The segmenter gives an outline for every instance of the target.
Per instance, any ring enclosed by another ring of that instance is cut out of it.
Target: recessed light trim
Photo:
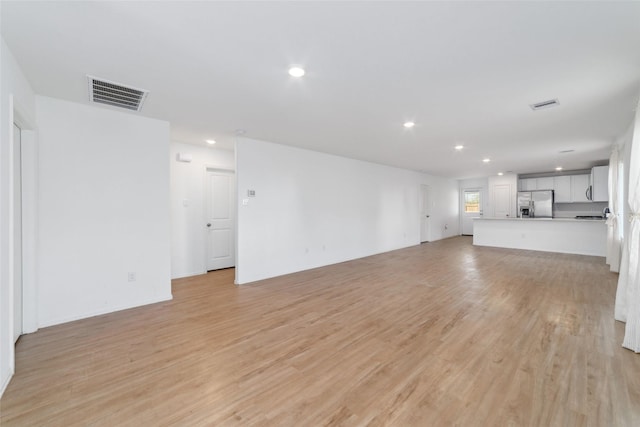
[[[215,140],[211,139],[207,139],[206,141],[209,145],[213,145],[217,142]]]
[[[415,123],[411,121],[408,121],[403,124],[403,126],[406,128],[413,128],[415,125]]]
[[[458,151],[460,151],[464,149],[464,145],[457,145],[453,147],[455,148],[454,149]]]
[[[296,66],[292,66],[294,67],[290,67],[288,71],[289,75],[299,78],[305,75],[305,71],[302,67]]]
[[[489,158],[484,158],[482,161],[485,163],[488,163],[492,160]]]

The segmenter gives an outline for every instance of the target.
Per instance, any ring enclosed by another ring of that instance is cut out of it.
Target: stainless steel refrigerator
[[[541,190],[537,191],[517,192],[518,212],[518,217],[523,218],[553,218],[553,190]]]

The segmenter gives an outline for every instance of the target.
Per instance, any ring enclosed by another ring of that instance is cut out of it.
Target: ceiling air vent
[[[123,108],[134,111],[140,111],[143,103],[149,91],[146,90],[129,87],[113,82],[104,79],[100,79],[92,76],[87,76],[88,80],[90,102],[99,103],[113,106]]]
[[[559,101],[556,99],[551,99],[553,100],[549,100],[529,105],[533,111],[541,109],[548,108],[559,105]]]

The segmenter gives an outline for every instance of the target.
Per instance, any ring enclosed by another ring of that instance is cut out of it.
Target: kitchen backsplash
[[[608,206],[608,202],[593,202],[589,203],[554,203],[554,217],[563,218],[572,218],[579,215],[591,215],[596,216],[603,215],[603,210]]]

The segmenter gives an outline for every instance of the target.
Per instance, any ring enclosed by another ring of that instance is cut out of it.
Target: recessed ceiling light
[[[564,169],[560,166],[555,168],[556,171],[560,171]]]
[[[482,161],[485,163],[489,163],[491,161],[490,158],[484,158]]]
[[[497,176],[498,174],[498,176],[502,176],[505,174],[502,172],[498,172]]]
[[[216,142],[215,140],[211,139],[207,139],[206,142],[211,145],[215,144]]]
[[[303,68],[295,66],[296,67],[291,67],[288,71],[291,76],[296,77],[301,77],[305,75],[305,71]]]
[[[462,145],[457,145],[453,148],[458,151],[459,151],[463,149],[465,147]]]
[[[409,122],[406,122],[402,125],[406,128],[411,128],[415,126],[415,123],[411,121],[407,121]]]

